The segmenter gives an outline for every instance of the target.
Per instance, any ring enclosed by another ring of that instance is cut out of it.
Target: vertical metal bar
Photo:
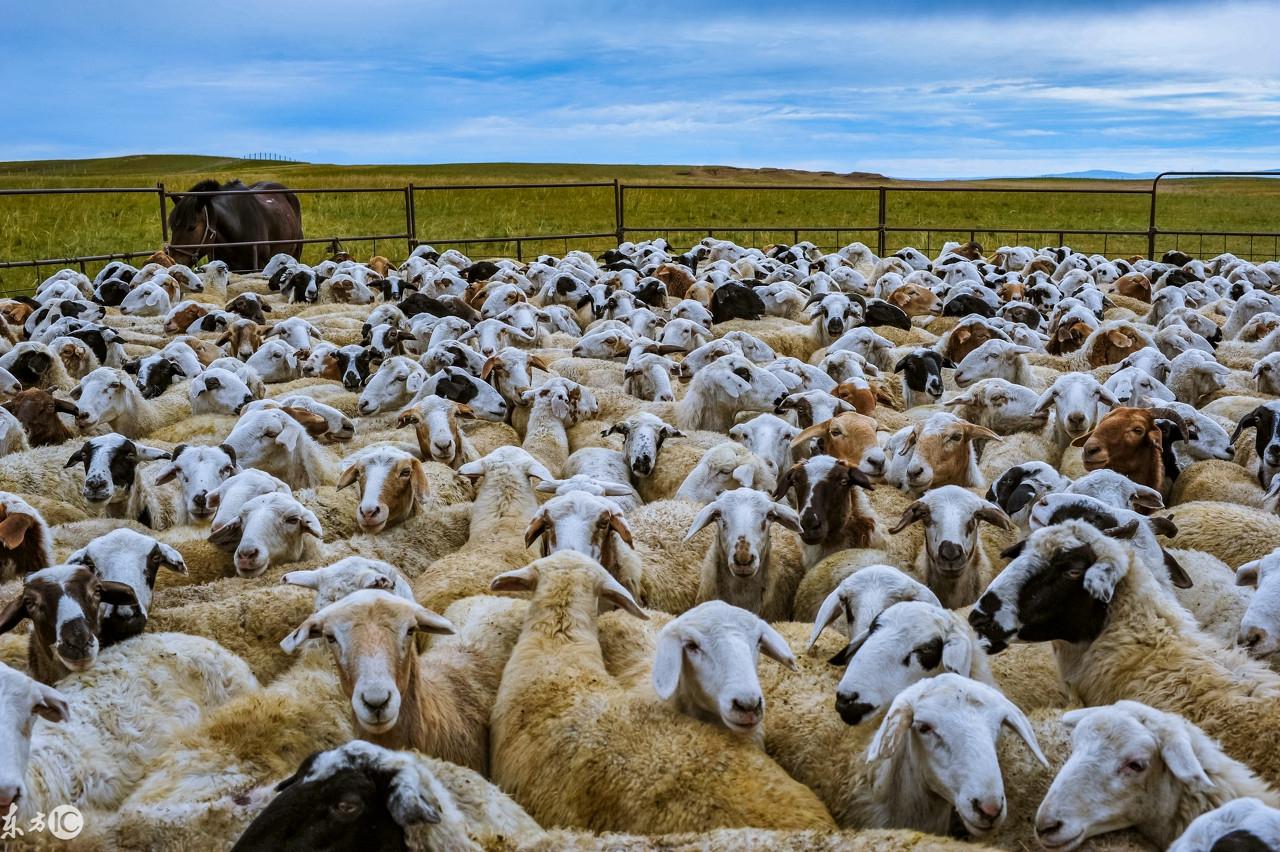
[[[516,246],[517,262],[523,262],[522,247],[522,240],[518,239],[516,241]]]
[[[625,188],[616,177],[613,182],[614,198],[615,231],[618,245],[625,241],[625,229],[624,196]]]
[[[887,192],[886,187],[880,186],[878,190],[878,204],[877,255],[884,256],[886,249],[886,222]]]
[[[162,237],[161,245],[162,247],[168,244],[169,238],[167,218],[165,186],[162,182],[157,182],[157,189]]]
[[[408,250],[411,252],[416,245],[416,220],[414,197],[414,185],[410,182],[406,187],[404,192],[405,206],[406,230],[407,235],[406,240]]]
[[[1156,248],[1157,222],[1157,187],[1159,180],[1159,176],[1153,179],[1150,191],[1150,207],[1149,218],[1147,258],[1154,259]]]

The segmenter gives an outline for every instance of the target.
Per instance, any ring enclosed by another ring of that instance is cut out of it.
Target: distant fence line
[[[614,181],[487,184],[443,184],[384,187],[308,187],[287,190],[295,194],[391,194],[400,196],[404,217],[404,231],[394,233],[333,235],[302,240],[306,245],[326,245],[335,253],[348,243],[403,241],[408,251],[424,243],[443,246],[483,246],[512,245],[517,260],[524,260],[528,243],[560,243],[567,252],[572,241],[605,240],[620,242],[633,238],[663,236],[676,245],[686,244],[672,235],[688,236],[691,243],[705,236],[731,236],[758,245],[762,235],[767,242],[812,238],[825,248],[834,248],[856,239],[874,243],[877,255],[885,255],[893,235],[923,235],[925,252],[931,254],[935,239],[1013,238],[1038,237],[1064,245],[1069,237],[1102,237],[1101,253],[1107,255],[1112,239],[1127,239],[1131,245],[1145,241],[1146,255],[1154,258],[1160,237],[1180,249],[1185,241],[1199,240],[1197,254],[1204,254],[1205,239],[1221,240],[1225,250],[1227,238],[1248,239],[1250,261],[1260,252],[1271,258],[1280,257],[1280,231],[1246,232],[1201,230],[1163,230],[1158,227],[1160,180],[1170,177],[1275,177],[1275,173],[1226,171],[1162,172],[1145,188],[968,187],[872,185],[637,184]],[[419,234],[415,201],[422,193],[583,188],[611,189],[613,230],[599,232],[452,237]],[[900,193],[984,193],[1148,196],[1149,215],[1146,229],[1085,229],[1050,226],[1034,228],[990,228],[965,225],[897,225],[890,223],[891,197]],[[642,192],[697,193],[714,191],[875,193],[877,220],[863,225],[702,225],[690,223],[632,226],[626,220],[627,195]],[[279,193],[278,189],[171,192],[160,182],[154,187],[107,187],[0,189],[0,198],[19,196],[113,194],[150,194],[157,198],[160,246],[169,244],[168,202],[186,195],[220,195],[234,192]],[[101,254],[0,261],[0,269],[32,268],[38,277],[44,267],[77,265],[84,271],[87,263],[134,259],[151,255],[154,248]],[[267,245],[274,241],[258,241],[223,245]]]

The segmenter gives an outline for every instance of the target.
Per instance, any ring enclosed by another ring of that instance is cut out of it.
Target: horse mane
[[[176,229],[182,229],[190,226],[194,223],[197,211],[213,198],[209,196],[181,195],[175,203],[170,216],[170,225]],[[206,179],[189,188],[188,193],[243,189],[244,185],[238,178],[225,184],[220,184],[216,179]]]

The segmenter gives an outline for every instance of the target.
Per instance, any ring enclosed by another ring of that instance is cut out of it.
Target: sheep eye
[[[923,735],[933,734],[935,731],[934,727],[931,723],[925,722],[920,722],[915,725],[916,732]]]
[[[1082,577],[1085,569],[1079,566],[1075,566],[1067,569],[1065,573],[1066,578],[1074,580]]]
[[[696,653],[700,652],[700,647],[695,641],[686,641],[684,644],[684,650],[688,653]]]
[[[750,371],[746,368],[739,368],[734,370],[734,374],[741,378],[745,380],[750,380]]]
[[[1139,759],[1133,759],[1124,764],[1123,771],[1134,774],[1140,773],[1146,770],[1148,764],[1145,760]]]
[[[293,525],[299,524],[301,520],[299,516],[291,516],[285,519],[286,523]]]
[[[111,390],[119,390],[123,386],[121,382],[116,381],[109,384],[108,387]]]

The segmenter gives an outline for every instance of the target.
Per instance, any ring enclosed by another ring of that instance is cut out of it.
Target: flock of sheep
[[[950,244],[934,259],[910,248],[880,259],[859,242],[826,254],[810,243],[754,249],[708,238],[681,255],[661,239],[517,264],[419,247],[402,263],[337,257],[311,267],[280,254],[258,274],[236,275],[216,260],[194,271],[159,253],[139,269],[114,261],[93,278],[63,269],[26,298],[0,300],[0,743],[0,811],[21,826],[63,804],[85,814],[80,848],[137,849],[1033,849],[1255,850],[1280,848],[1280,265],[1223,256],[1110,259],[1071,250]],[[26,842],[62,843],[34,830]]]

